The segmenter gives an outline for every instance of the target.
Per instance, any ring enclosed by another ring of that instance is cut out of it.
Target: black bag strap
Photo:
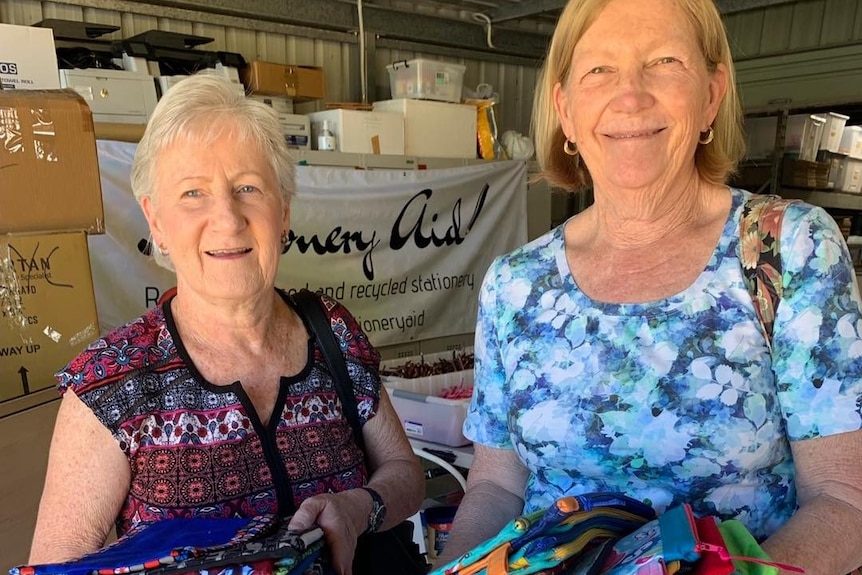
[[[293,295],[293,299],[300,313],[305,319],[320,348],[334,381],[334,386],[343,407],[345,416],[351,426],[357,444],[365,457],[365,444],[360,423],[358,409],[352,383],[343,354],[333,332],[318,295],[308,290],[304,289]]]

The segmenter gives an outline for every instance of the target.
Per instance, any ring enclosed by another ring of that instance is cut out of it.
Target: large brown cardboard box
[[[255,94],[287,96],[297,101],[304,101],[325,98],[325,76],[322,68],[278,64],[260,61],[252,61],[242,69],[241,75],[243,83],[249,91]]]
[[[85,232],[44,233],[0,236],[0,342],[0,402],[56,385],[53,374],[98,336],[98,321]]]
[[[83,230],[95,234],[105,233],[104,216],[94,129],[91,111],[83,99],[73,90],[0,90],[0,233],[36,232],[58,230]]]
[[[60,403],[58,394],[53,390],[46,390],[21,399],[2,403],[4,408],[38,395],[46,396],[42,402],[30,407],[15,406],[15,411],[0,418],[0,453],[3,459],[3,472],[0,476],[0,525],[0,573],[7,573],[11,567],[24,564],[28,558],[46,471],[49,447],[57,411]]]

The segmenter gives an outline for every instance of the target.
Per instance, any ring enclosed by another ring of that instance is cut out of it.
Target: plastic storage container
[[[809,114],[791,115],[787,122],[785,142],[785,153],[795,155],[801,160],[812,162],[816,160],[826,120],[824,116]]]
[[[388,392],[394,408],[408,436],[413,438],[454,447],[466,445],[472,443],[462,435],[462,427],[471,399],[446,399],[439,396],[446,387],[462,385],[468,387],[473,386],[473,369],[417,378],[407,378],[388,376],[382,376],[382,382]],[[430,363],[439,358],[452,358],[452,352],[444,352],[437,354],[426,354],[421,358],[417,357],[381,362],[381,369],[401,365],[408,361],[419,362],[423,360]]]
[[[835,112],[829,112],[823,115],[826,120],[822,134],[820,145],[820,150],[825,150],[831,152],[838,152],[844,128],[849,117]]]
[[[424,59],[414,59],[394,63],[387,66],[390,79],[391,98],[396,99],[401,98],[424,99],[460,103],[462,94],[463,78],[466,67],[460,64]]]
[[[853,125],[844,127],[843,134],[840,143],[838,153],[844,154],[856,159],[862,159],[862,126]]]

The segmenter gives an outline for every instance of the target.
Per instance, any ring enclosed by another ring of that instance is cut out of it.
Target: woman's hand
[[[338,575],[352,575],[352,564],[358,537],[366,530],[368,519],[372,509],[372,500],[364,490],[350,490],[338,493],[324,494],[311,497],[302,502],[289,524],[290,529],[300,531],[305,530],[317,525],[324,531],[326,542],[331,552],[333,567]]]

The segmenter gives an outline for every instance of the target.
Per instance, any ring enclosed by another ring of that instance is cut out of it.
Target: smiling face
[[[246,140],[237,140],[228,130],[208,144],[194,138],[181,139],[162,149],[156,159],[153,197],[143,197],[141,204],[155,242],[167,250],[176,269],[178,288],[194,291],[200,296],[218,299],[241,299],[271,291],[275,281],[282,233],[288,229],[289,209],[282,201],[275,173],[259,147]]]
[[[555,87],[554,100],[565,136],[576,145],[597,187],[640,189],[666,186],[671,182],[695,177],[694,155],[700,132],[707,130],[713,121],[726,88],[726,71],[720,63],[712,73],[708,69],[692,25],[675,0],[610,0],[575,46],[568,77]]]

